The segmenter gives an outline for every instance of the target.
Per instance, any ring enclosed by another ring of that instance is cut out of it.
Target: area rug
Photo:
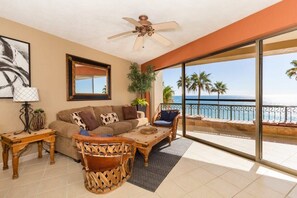
[[[140,187],[150,191],[154,192],[177,163],[192,143],[192,141],[187,139],[179,138],[173,141],[172,142],[170,147],[166,138],[158,144],[154,146],[149,156],[149,163],[148,167],[144,167],[144,159],[138,151],[136,154],[134,164],[133,172],[131,178],[127,181]]]

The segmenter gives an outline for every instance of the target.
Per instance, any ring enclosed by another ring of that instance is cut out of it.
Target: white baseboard
[[[38,157],[38,152],[36,152],[34,153],[23,156],[22,155],[19,159],[19,163],[20,163],[34,159]],[[9,155],[10,159],[8,161],[8,165],[11,166],[12,162],[11,155]],[[47,152],[43,150],[42,152],[42,156],[43,155],[49,154]],[[3,162],[1,162],[0,165],[0,167],[3,167]]]

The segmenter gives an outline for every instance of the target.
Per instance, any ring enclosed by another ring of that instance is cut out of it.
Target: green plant
[[[297,80],[297,60],[293,60],[291,63],[293,66],[293,68],[288,69],[286,72],[287,76],[290,78],[294,76],[295,76],[295,80]]]
[[[34,112],[35,113],[43,113],[45,111],[41,108],[37,108],[39,109],[35,109]]]
[[[173,101],[173,96],[175,92],[174,91],[172,86],[166,86],[165,88],[164,86],[163,93],[163,103],[172,103]]]
[[[148,106],[148,102],[144,99],[141,98],[137,98],[133,100],[131,104],[133,106],[138,106],[136,105],[144,106]]]
[[[152,86],[152,82],[156,79],[156,74],[153,69],[153,66],[149,65],[150,66],[147,66],[145,71],[141,72],[138,64],[136,63],[131,63],[130,69],[130,73],[127,75],[131,82],[128,87],[128,91],[131,92],[135,93],[140,94],[140,97],[143,97],[144,93],[149,90],[150,90]]]

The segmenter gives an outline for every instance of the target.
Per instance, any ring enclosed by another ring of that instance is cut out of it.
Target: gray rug
[[[166,139],[162,141],[158,144],[154,146],[149,156],[149,166],[144,168],[144,159],[138,151],[136,154],[134,164],[133,172],[131,178],[127,181],[140,187],[150,191],[154,192],[162,182],[168,174],[177,163],[185,152],[188,149],[192,142],[191,140],[179,138],[171,142],[171,146],[168,145],[168,140]]]

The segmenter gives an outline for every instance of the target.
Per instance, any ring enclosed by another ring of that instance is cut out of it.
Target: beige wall
[[[135,95],[128,92],[127,89],[129,81],[126,76],[129,71],[130,62],[126,60],[83,46],[34,29],[2,18],[0,18],[0,35],[22,40],[30,43],[31,47],[31,86],[39,88],[40,102],[33,103],[33,108],[42,108],[45,110],[47,118],[47,124],[54,120],[57,112],[64,109],[89,105],[105,105],[128,104],[134,99]],[[65,54],[67,53],[75,55],[97,61],[103,62],[111,65],[112,100],[90,101],[66,101],[66,61]],[[24,127],[18,117],[21,104],[12,102],[12,99],[0,99],[0,133],[2,133],[21,129]]]

